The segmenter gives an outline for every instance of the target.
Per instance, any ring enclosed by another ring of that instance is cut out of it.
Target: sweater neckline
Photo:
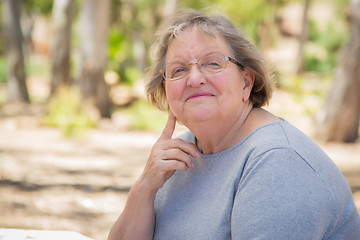
[[[239,147],[244,143],[253,135],[257,132],[265,128],[275,125],[280,125],[287,122],[287,121],[282,118],[279,119],[282,121],[268,123],[260,126],[256,128],[252,131],[244,138],[233,146],[229,148],[219,152],[210,154],[202,154],[199,150],[200,156],[203,159],[217,158],[230,153],[231,152],[235,149]],[[195,145],[196,139],[196,138],[194,134],[192,132],[192,143],[194,143]]]

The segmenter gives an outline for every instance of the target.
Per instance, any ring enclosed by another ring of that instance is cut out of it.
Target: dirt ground
[[[141,172],[151,147],[159,135],[159,132],[130,132],[113,122],[103,122],[99,128],[88,133],[84,140],[73,140],[64,138],[59,130],[41,126],[38,113],[36,109],[20,115],[2,113],[0,125],[0,228],[44,229],[49,230],[66,230],[75,231],[91,238],[100,240],[105,239],[112,224],[120,213],[124,205],[129,189]],[[324,150],[328,153],[343,172],[351,186],[358,209],[360,210],[360,143],[350,144],[319,143]],[[286,93],[277,92],[274,97],[274,103],[269,106],[270,110],[281,115],[310,136],[312,132],[312,120],[304,115],[304,111],[294,104]],[[178,134],[185,129],[179,127]]]

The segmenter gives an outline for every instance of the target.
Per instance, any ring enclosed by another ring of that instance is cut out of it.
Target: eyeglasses
[[[228,61],[229,61],[241,67],[242,71],[244,68],[244,66],[233,58],[216,53],[216,54],[207,55],[201,58],[196,62],[186,64],[181,62],[173,62],[166,64],[161,70],[160,68],[160,72],[163,76],[166,81],[172,81],[180,79],[188,75],[190,71],[191,65],[197,65],[199,69],[202,73],[209,74],[216,73],[220,72],[225,69]]]

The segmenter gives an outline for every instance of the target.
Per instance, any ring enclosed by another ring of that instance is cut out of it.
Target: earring
[[[242,102],[245,102],[245,97],[242,97]]]

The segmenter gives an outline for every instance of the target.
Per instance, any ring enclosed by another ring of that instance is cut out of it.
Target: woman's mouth
[[[199,98],[206,97],[213,97],[214,95],[214,94],[206,92],[200,92],[202,93],[197,93],[193,94],[186,99],[186,101]]]

